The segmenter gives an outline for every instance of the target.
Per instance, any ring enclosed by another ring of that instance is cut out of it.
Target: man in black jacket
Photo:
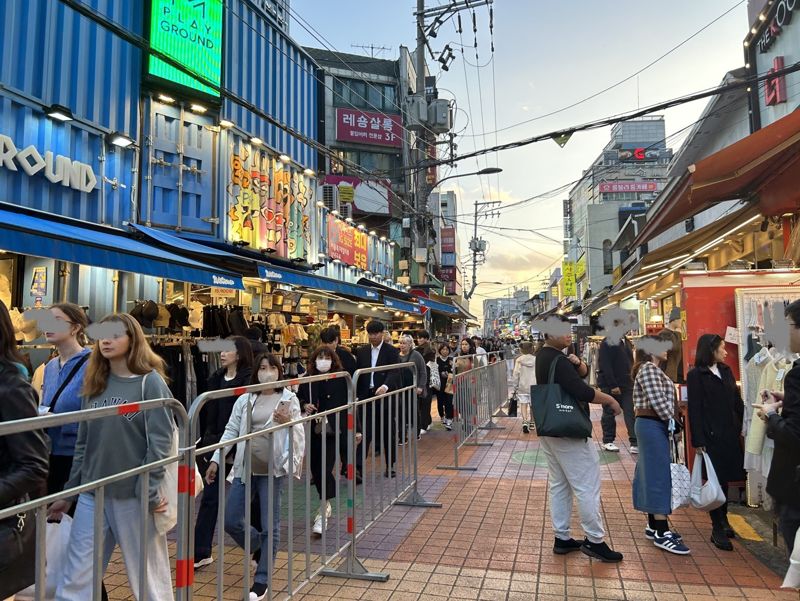
[[[629,438],[630,452],[634,454],[638,453],[637,441],[634,430],[633,385],[631,374],[633,359],[633,354],[630,341],[623,335],[615,344],[606,338],[601,342],[598,352],[598,372],[597,377],[598,385],[603,392],[612,396],[616,399],[622,408]],[[601,423],[603,432],[603,449],[612,452],[619,452],[619,447],[615,444],[616,434],[616,418],[607,407],[604,407]]]
[[[331,350],[335,352],[340,360],[344,370],[352,376],[356,370],[356,361],[352,353],[341,345],[341,339],[340,328],[337,326],[330,326],[320,333],[320,342]]]
[[[793,550],[796,533],[800,524],[800,360],[794,362],[792,367],[785,377],[783,393],[762,391],[763,408],[759,412],[759,416],[767,422],[767,435],[774,440],[775,446],[766,489],[775,501],[780,528],[789,552]],[[800,299],[787,306],[785,312],[790,332],[789,349],[792,353],[800,353]]]
[[[372,430],[372,408],[375,407],[375,422],[379,437],[376,443],[376,453],[382,449],[385,463],[387,477],[395,477],[394,466],[396,455],[396,432],[394,414],[400,406],[391,402],[391,396],[366,404],[366,410],[360,409],[365,434],[363,444],[368,457],[371,443],[375,434]],[[400,364],[399,351],[389,344],[384,343],[384,324],[374,319],[366,326],[370,345],[358,349],[356,357],[356,366],[358,370]],[[385,394],[401,387],[401,373],[397,370],[387,370],[376,372],[370,372],[359,377],[356,386],[357,397],[362,400]],[[362,473],[362,455],[359,451],[356,460],[357,473]]]

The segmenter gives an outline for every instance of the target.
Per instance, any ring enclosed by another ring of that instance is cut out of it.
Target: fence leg
[[[463,471],[477,471],[477,467],[473,466],[465,466],[459,465],[459,458],[458,453],[460,445],[459,442],[460,435],[463,428],[462,420],[458,414],[454,416],[457,420],[457,433],[453,435],[454,441],[454,461],[453,465],[438,465],[435,469]]]
[[[411,419],[413,426],[409,442],[412,455],[413,469],[413,485],[410,491],[404,496],[395,501],[393,505],[420,507],[439,508],[443,507],[441,503],[428,501],[418,492],[418,434],[419,430],[418,423],[418,394],[413,390],[412,401]]]

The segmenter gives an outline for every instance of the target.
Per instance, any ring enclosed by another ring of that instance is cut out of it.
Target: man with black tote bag
[[[613,397],[588,386],[583,380],[588,370],[587,365],[574,355],[565,356],[563,352],[572,342],[571,326],[567,318],[560,316],[554,319],[550,317],[545,327],[545,344],[536,356],[536,372],[537,386],[532,387],[533,410],[541,447],[548,461],[549,479],[550,507],[555,539],[553,551],[557,554],[565,554],[579,550],[590,557],[606,562],[620,562],[623,557],[621,553],[613,551],[604,541],[605,534],[600,509],[600,478],[598,449],[591,437],[591,422],[589,418],[589,403],[602,404],[617,416],[621,413],[621,407]],[[573,495],[577,498],[580,518],[586,536],[582,542],[571,538],[570,525]],[[563,434],[555,428],[550,436],[542,418],[546,412],[556,426],[560,423],[565,426]],[[545,396],[551,406],[537,408],[537,402],[543,398],[544,387],[551,387]],[[559,394],[551,394],[555,386],[560,387]],[[568,425],[563,418],[566,415],[573,423]],[[553,402],[553,396],[563,400],[559,403]]]

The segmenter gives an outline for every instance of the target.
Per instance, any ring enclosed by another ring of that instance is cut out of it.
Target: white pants
[[[598,543],[603,541],[605,533],[600,512],[600,479],[598,450],[592,439],[585,440],[548,437],[540,437],[540,445],[547,459],[549,474],[550,509],[555,537],[564,540],[570,539],[570,525],[574,495],[577,499],[581,525],[587,539],[591,542]]]
[[[93,554],[94,539],[93,532],[94,495],[84,493],[79,496],[71,531],[68,550],[64,565],[64,580],[57,586],[56,601],[87,601],[92,598]],[[140,502],[138,498],[120,499],[105,497],[102,533],[104,544],[102,572],[105,572],[115,547],[119,545],[125,565],[130,585],[135,598],[139,600],[140,538],[140,525],[142,520]],[[157,535],[152,514],[148,514],[148,537],[146,543],[146,564],[145,568],[147,592],[147,599],[154,601],[170,601],[174,599],[172,587],[170,562],[166,535]]]

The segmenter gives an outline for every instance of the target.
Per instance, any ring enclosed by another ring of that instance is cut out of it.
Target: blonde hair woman
[[[137,321],[128,314],[108,315],[89,330],[96,340],[87,366],[82,392],[82,409],[129,404],[172,396],[166,384],[162,359],[152,351]],[[135,598],[139,597],[140,546],[147,546],[146,582],[148,599],[170,600],[173,596],[166,534],[156,531],[154,513],[166,511],[166,500],[158,495],[165,468],[150,471],[148,484],[149,512],[143,516],[141,510],[139,478],[130,478],[106,486],[101,536],[104,543],[102,568],[104,572],[116,545],[120,547]],[[132,413],[80,423],[70,478],[64,488],[70,488],[166,458],[170,455],[173,430],[173,419],[170,411],[165,408]],[[92,596],[94,493],[86,492],[78,497],[64,568],[64,578],[57,588],[57,601],[82,601]],[[49,510],[49,518],[58,520],[73,502],[64,500],[54,503]],[[147,520],[147,537],[142,541],[140,530],[142,520]]]

